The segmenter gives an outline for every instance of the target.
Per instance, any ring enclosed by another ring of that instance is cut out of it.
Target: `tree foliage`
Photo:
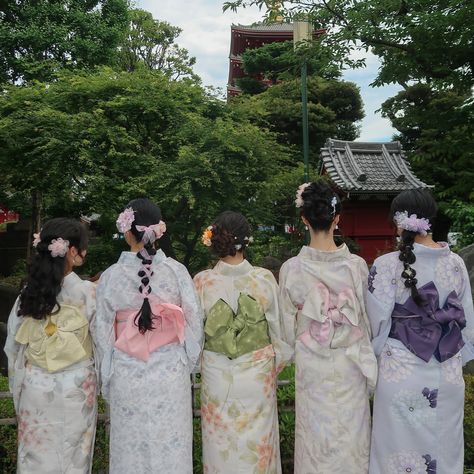
[[[22,1],[12,0],[1,0],[0,5],[0,82],[15,83],[34,80],[47,81],[54,77],[62,68],[77,69],[93,67],[97,65],[110,64],[114,61],[117,46],[126,28],[128,7],[127,0],[26,0]]]
[[[177,253],[186,264],[193,264],[192,258],[201,256],[194,251],[202,230],[217,213],[227,208],[239,210],[247,214],[254,224],[272,221],[276,212],[268,182],[288,159],[287,149],[277,143],[272,133],[258,128],[245,118],[238,119],[227,112],[223,104],[208,96],[201,87],[184,81],[171,81],[165,75],[143,69],[130,73],[103,69],[94,74],[66,74],[49,86],[41,83],[22,88],[11,86],[0,98],[0,167],[5,170],[4,183],[8,189],[23,192],[27,195],[39,193],[42,197],[46,215],[58,214],[77,215],[81,213],[99,212],[110,237],[117,212],[132,198],[146,195],[161,205]]]
[[[196,61],[196,57],[190,57],[187,50],[178,46],[175,42],[182,30],[164,21],[155,20],[150,12],[139,9],[134,9],[129,12],[129,24],[127,33],[119,48],[118,63],[120,68],[127,71],[133,71],[140,67],[145,67],[151,70],[159,70],[175,80],[181,77],[190,77],[198,81],[198,77],[193,73],[192,68]]]

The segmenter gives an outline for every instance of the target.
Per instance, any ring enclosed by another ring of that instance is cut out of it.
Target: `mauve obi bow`
[[[243,355],[265,347],[271,344],[268,329],[268,324],[264,313],[253,298],[245,294],[240,294],[238,301],[238,307],[236,315],[231,307],[222,299],[218,300],[209,311],[205,325],[205,349],[214,352],[222,354],[231,359],[235,359]]]
[[[155,351],[160,347],[172,343],[183,343],[185,323],[183,312],[179,306],[167,303],[153,303],[150,301],[151,308],[154,315],[153,320],[154,329],[141,334],[137,326],[134,321],[137,314],[137,309],[117,311],[116,317],[117,339],[115,343],[115,347],[131,356],[144,361],[148,361],[150,354]]]
[[[351,288],[345,288],[336,295],[331,293],[329,289],[322,283],[318,282],[315,287],[308,296],[301,311],[301,315],[311,319],[309,328],[300,335],[300,339],[305,345],[310,346],[312,339],[316,340],[321,346],[335,348],[348,347],[358,340],[363,336],[362,330],[358,327],[357,304],[354,294]]]
[[[458,353],[464,345],[461,331],[466,325],[464,310],[455,290],[449,294],[443,307],[439,308],[439,296],[436,286],[432,281],[417,290],[424,300],[423,306],[418,306],[410,296],[403,305],[396,303],[392,315],[392,324],[389,336],[402,342],[408,350],[426,362],[434,355],[439,362],[444,362]]]

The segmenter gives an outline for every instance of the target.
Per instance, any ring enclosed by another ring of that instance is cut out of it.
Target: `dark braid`
[[[415,232],[404,230],[401,235],[401,240],[399,246],[400,253],[399,258],[403,263],[404,269],[401,275],[401,277],[405,279],[404,283],[406,287],[410,289],[412,298],[418,306],[422,305],[424,301],[418,291],[416,286],[418,282],[416,278],[416,270],[410,266],[415,263],[416,257],[413,251],[415,238],[417,234]]]
[[[144,296],[142,305],[133,322],[138,326],[140,333],[144,334],[147,331],[154,329],[153,320],[155,316],[152,311],[148,297],[152,290],[150,283],[153,273],[152,266],[153,258],[156,254],[155,244],[147,242],[142,250],[136,254],[142,264],[138,273],[140,280],[139,292]],[[130,202],[126,207],[131,207],[134,211],[134,215],[135,219],[130,230],[138,242],[143,241],[144,233],[137,230],[136,226],[148,226],[158,224],[162,218],[160,209],[148,199],[140,198]]]
[[[429,190],[423,189],[413,189],[401,193],[392,201],[390,213],[392,220],[397,212],[406,212],[408,216],[415,214],[419,220],[421,218],[428,220],[433,225],[437,212],[437,205]],[[419,293],[416,286],[418,282],[416,276],[416,271],[412,266],[416,260],[414,249],[415,238],[419,233],[405,229],[401,232],[399,248],[400,253],[399,258],[404,267],[401,276],[404,280],[405,287],[410,289],[412,298],[418,306],[423,306],[424,300]]]

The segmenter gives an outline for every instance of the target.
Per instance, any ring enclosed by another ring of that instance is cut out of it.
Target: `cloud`
[[[232,23],[249,24],[259,21],[263,15],[257,8],[241,9],[238,13],[228,12],[222,13],[223,0],[137,0],[137,6],[151,12],[156,19],[163,20],[180,27],[183,31],[177,41],[179,45],[188,49],[189,53],[197,58],[195,69],[196,73],[202,78],[204,84],[225,89],[228,77],[230,41],[230,27]],[[355,82],[360,88],[364,104],[366,116],[362,122],[360,141],[383,141],[390,140],[395,131],[388,120],[382,118],[379,113],[375,112],[387,98],[392,96],[400,89],[394,86],[388,86],[380,88],[371,88],[369,85],[375,78],[379,64],[377,57],[367,52],[366,57],[367,68],[362,69],[345,71],[344,79]],[[361,57],[362,52],[356,52],[357,57]]]

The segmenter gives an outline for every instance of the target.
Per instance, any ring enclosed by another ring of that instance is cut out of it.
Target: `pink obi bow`
[[[116,338],[115,347],[131,356],[144,361],[148,361],[150,354],[155,351],[160,347],[172,343],[183,343],[185,323],[183,312],[179,306],[167,303],[150,303],[154,315],[153,320],[154,329],[141,334],[137,326],[134,321],[137,314],[137,310],[124,310],[116,312]]]
[[[321,346],[334,348],[341,347],[348,347],[363,336],[363,332],[358,326],[357,301],[351,288],[347,287],[341,291],[336,295],[331,293],[329,289],[319,281],[308,296],[303,306],[301,314],[311,320],[308,328],[300,335],[300,339],[305,345],[310,346],[312,340],[317,341]]]

